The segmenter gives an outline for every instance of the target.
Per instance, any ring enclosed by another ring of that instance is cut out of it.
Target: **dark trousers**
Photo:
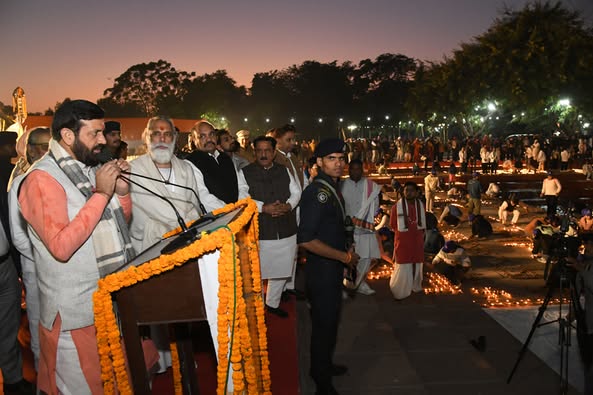
[[[536,235],[534,239],[533,245],[532,254],[540,254],[549,255],[551,246],[553,242],[553,237],[549,235],[544,234],[540,234]]]
[[[342,302],[342,287],[344,266],[336,261],[312,259],[309,257],[306,267],[307,290],[311,308],[311,320],[312,324],[311,343],[311,362],[310,373],[317,386],[318,393],[328,392],[332,385],[332,372],[333,356],[337,338],[337,333]]]
[[[547,208],[547,216],[550,217],[556,215],[558,201],[558,197],[555,195],[545,195],[546,202]]]
[[[451,283],[455,285],[459,285],[463,279],[465,273],[470,269],[459,265],[450,265],[444,262],[440,262],[435,265],[435,271],[445,276]]]
[[[16,383],[22,379],[22,359],[20,347],[17,339],[21,316],[21,295],[22,289],[18,279],[17,271],[11,258],[5,258],[0,263],[0,365],[5,383],[11,384]]]

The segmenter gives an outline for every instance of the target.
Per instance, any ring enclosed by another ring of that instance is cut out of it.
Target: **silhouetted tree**
[[[113,87],[105,90],[104,93],[105,98],[110,98],[115,104],[135,104],[141,108],[146,116],[152,116],[162,111],[166,112],[166,108],[161,108],[162,103],[166,102],[171,98],[176,98],[179,100],[187,92],[188,86],[195,74],[177,70],[168,62],[161,59],[156,62],[144,63],[135,65],[131,67],[115,79]]]

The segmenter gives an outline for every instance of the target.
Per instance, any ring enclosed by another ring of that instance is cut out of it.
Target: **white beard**
[[[149,148],[149,152],[151,159],[155,162],[159,164],[166,164],[170,163],[172,158],[175,146],[175,141],[168,144],[163,142],[155,143],[151,143]],[[167,147],[167,149],[157,148],[158,147],[163,147]]]

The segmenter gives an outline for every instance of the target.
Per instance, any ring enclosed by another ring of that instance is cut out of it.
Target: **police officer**
[[[303,191],[300,204],[300,224],[297,236],[298,244],[307,251],[306,273],[308,294],[311,307],[312,332],[311,337],[311,366],[310,373],[317,386],[317,394],[338,394],[332,384],[332,377],[346,374],[347,367],[333,364],[333,355],[336,343],[338,324],[342,300],[342,287],[344,267],[354,268],[360,259],[353,249],[347,250],[344,223],[344,203],[338,183],[345,167],[344,141],[339,139],[328,139],[319,143],[315,150],[315,155],[319,171],[318,175],[310,185]]]

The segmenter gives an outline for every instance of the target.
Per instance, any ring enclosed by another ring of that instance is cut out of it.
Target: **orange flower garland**
[[[209,234],[203,234],[201,239],[168,255],[164,255],[138,266],[131,267],[121,272],[114,273],[100,280],[94,298],[95,325],[97,330],[97,343],[99,351],[105,394],[114,394],[116,384],[120,394],[131,394],[132,390],[127,375],[123,351],[120,340],[120,334],[112,304],[112,293],[184,264],[191,259],[195,259],[216,250],[220,250],[219,269],[218,343],[218,393],[224,393],[228,379],[228,359],[230,343],[230,358],[233,365],[233,381],[236,393],[242,393],[246,382],[248,395],[258,393],[252,355],[251,340],[247,325],[246,306],[243,296],[236,294],[238,290],[242,291],[242,275],[237,269],[238,261],[234,236],[249,223],[247,242],[254,286],[259,295],[256,299],[256,318],[259,331],[259,343],[261,363],[261,376],[265,395],[269,394],[271,385],[267,347],[266,332],[261,295],[261,279],[257,249],[257,207],[251,199],[245,199],[212,212],[216,215],[229,212],[239,207],[245,207],[244,212],[230,224]],[[177,358],[177,365],[174,369],[175,394],[181,389],[178,359],[175,345],[172,345],[172,351]],[[236,339],[229,339],[229,330]]]
[[[170,342],[172,370],[174,387],[174,395],[182,395],[183,393],[181,382],[181,374],[179,356],[176,342]]]

